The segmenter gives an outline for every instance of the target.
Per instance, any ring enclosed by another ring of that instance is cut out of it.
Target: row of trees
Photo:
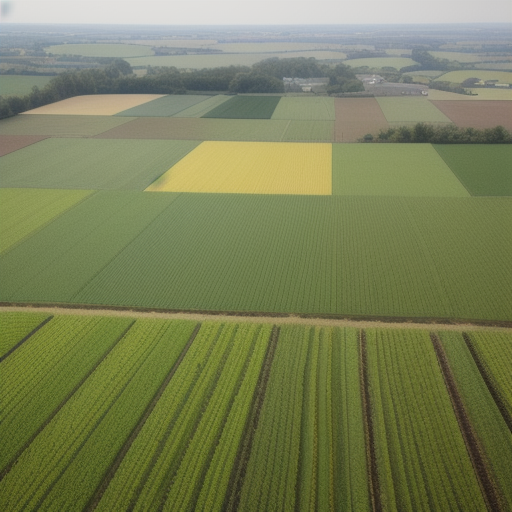
[[[460,128],[452,124],[436,126],[424,123],[418,123],[413,126],[392,127],[387,130],[381,130],[377,137],[370,134],[365,135],[359,142],[396,143],[427,143],[450,144],[463,144],[470,143],[489,144],[512,143],[512,133],[507,130],[502,126],[486,129],[464,128]]]
[[[341,64],[333,68],[320,63],[313,58],[301,58],[286,59],[271,58],[251,66],[233,66],[193,71],[181,71],[174,67],[149,68],[147,75],[143,77],[135,76],[130,65],[122,59],[114,60],[104,67],[63,73],[55,77],[42,89],[34,87],[31,93],[24,97],[16,97],[0,98],[0,118],[9,117],[30,109],[78,95],[105,94],[184,94],[188,91],[199,91],[245,93],[284,93],[282,77],[289,76],[301,78],[322,77],[329,77],[328,93],[350,92],[364,90],[363,86],[349,67]]]

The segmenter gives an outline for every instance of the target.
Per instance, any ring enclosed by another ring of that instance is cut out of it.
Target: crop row
[[[270,324],[204,322],[200,326],[188,321],[112,319],[97,317],[56,316],[0,363],[3,376],[1,430],[3,471],[0,475],[0,507],[4,510],[182,510],[215,511],[232,510],[370,510],[372,492],[377,492],[382,511],[487,510],[479,473],[467,452],[467,432],[460,424],[460,409],[465,415],[502,511],[512,508],[510,461],[512,454],[510,431],[482,373],[482,367],[506,401],[511,389],[507,370],[512,362],[512,339],[509,333],[473,332],[469,334],[443,331],[436,335],[454,379],[450,392],[428,331],[369,329],[364,332],[364,358],[358,329],[286,325],[273,330]],[[270,362],[268,378],[260,379]],[[364,364],[366,379],[359,378]]]
[[[21,312],[9,312],[2,315],[2,320],[0,324],[0,361],[19,343],[43,322],[48,319],[50,315],[44,313],[38,314],[28,314]]]

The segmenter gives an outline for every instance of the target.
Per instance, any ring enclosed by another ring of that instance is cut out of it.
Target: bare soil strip
[[[383,512],[382,503],[380,497],[380,489],[375,449],[373,425],[371,411],[372,409],[370,400],[368,370],[366,340],[366,333],[362,329],[359,336],[360,346],[360,380],[363,411],[363,419],[365,431],[366,445],[367,465],[369,488],[372,504],[372,512]]]
[[[16,350],[32,336],[45,325],[53,318],[54,318],[54,315],[50,315],[49,317],[45,319],[42,323],[37,326],[14,346],[7,352],[2,356],[0,358],[0,363],[3,361],[11,354]]]
[[[355,142],[369,133],[376,136],[380,130],[387,130],[389,125],[376,99],[374,98],[335,98],[335,142]]]
[[[435,333],[431,333],[430,335],[443,376],[448,393],[450,397],[457,421],[468,451],[471,460],[487,507],[490,512],[500,512],[504,510],[496,487],[486,463],[484,452],[479,443],[463,404],[461,397],[457,389],[455,379],[452,373],[442,346],[439,339]]]
[[[471,339],[467,333],[463,331],[462,335],[480,373],[503,418],[509,429],[512,433],[512,419],[505,405],[502,397],[495,385],[491,376],[487,372],[484,365],[475,348]]]
[[[84,509],[84,512],[92,512],[96,508],[127,453],[131,446],[135,440],[164,392],[200,330],[201,325],[199,322],[196,326],[182,352],[174,365],[148,405],[140,419],[132,431],[103,478],[99,486]]]
[[[268,382],[271,368],[277,345],[280,329],[278,326],[274,325],[271,334],[269,344],[261,372],[259,376],[250,411],[246,423],[230,477],[228,487],[228,491],[225,498],[223,509],[227,512],[234,512],[238,511],[241,494],[247,467],[252,449],[252,445],[255,433],[256,432]]]
[[[300,314],[228,311],[202,311],[170,310],[108,306],[103,305],[99,306],[65,304],[35,304],[11,303],[1,302],[0,307],[0,312],[47,312],[54,315],[72,315],[111,316],[137,318],[153,318],[191,320],[199,322],[212,321],[242,323],[252,323],[293,324],[334,327],[377,328],[390,328],[442,330],[465,331],[477,331],[482,330],[512,332],[512,321],[498,321],[451,319],[361,316],[310,315]]]
[[[0,474],[0,482],[8,474],[10,470],[24,451],[51,421],[66,404],[69,400],[80,388],[89,377],[103,361],[130,329],[134,324],[136,320],[133,320],[125,330],[120,335],[117,339],[107,350],[94,366],[90,370],[68,394],[56,408],[41,425],[37,431],[33,435],[18,452]]]

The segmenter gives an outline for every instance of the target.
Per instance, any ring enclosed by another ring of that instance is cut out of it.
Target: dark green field
[[[434,147],[472,196],[512,196],[512,145],[453,145],[445,144],[443,145],[434,145]]]
[[[233,98],[225,102],[213,109],[203,116],[205,118],[219,118],[242,119],[270,119],[281,98],[280,96],[234,96]]]

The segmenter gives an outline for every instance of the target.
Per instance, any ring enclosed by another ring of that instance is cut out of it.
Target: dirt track
[[[94,309],[57,307],[11,306],[0,306],[0,312],[8,311],[29,312],[45,312],[55,315],[89,315],[144,318],[183,319],[199,322],[210,321],[246,323],[296,324],[335,327],[352,327],[364,329],[373,328],[414,329],[427,329],[431,331],[443,330],[464,331],[475,331],[480,330],[512,332],[512,326],[484,325],[448,322],[444,323],[426,320],[422,323],[410,321],[393,321],[361,319],[362,320],[348,319],[302,317],[295,315],[282,316],[246,315],[208,313],[176,312],[161,312],[108,309]]]

